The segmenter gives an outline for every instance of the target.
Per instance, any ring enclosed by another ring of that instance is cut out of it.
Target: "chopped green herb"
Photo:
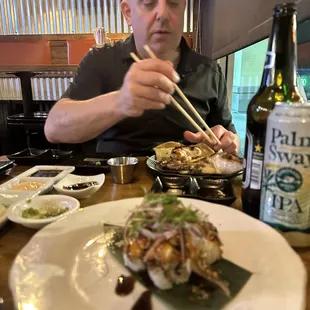
[[[142,207],[138,208],[132,215],[129,228],[130,228],[130,235],[132,236],[136,234],[142,226],[144,228],[149,228],[154,231],[160,232],[165,224],[169,224],[176,225],[180,227],[184,227],[188,223],[195,223],[199,221],[199,216],[198,211],[184,206],[177,196],[165,194],[149,194],[145,196]]]
[[[28,219],[45,219],[58,216],[68,211],[69,209],[68,207],[56,206],[43,206],[45,207],[37,208],[32,208],[32,207],[24,209],[21,213],[21,217]]]
[[[178,199],[178,197],[174,195],[162,194],[147,194],[144,198],[144,200],[148,202],[151,205],[161,204],[165,205],[168,204],[172,204],[177,202],[181,202]]]

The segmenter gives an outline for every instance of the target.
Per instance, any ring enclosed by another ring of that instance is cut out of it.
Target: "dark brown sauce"
[[[128,295],[133,291],[135,283],[135,278],[131,276],[127,276],[121,275],[118,279],[115,291],[117,295],[123,296],[127,296]]]
[[[39,170],[29,176],[32,177],[54,177],[58,175],[58,174],[62,172],[62,170]]]
[[[68,190],[78,190],[85,189],[89,187],[99,185],[99,183],[95,181],[91,181],[93,182],[88,182],[78,183],[66,186],[63,186],[63,189]]]
[[[137,301],[132,308],[132,310],[152,310],[151,293],[150,291],[147,291],[143,292]]]

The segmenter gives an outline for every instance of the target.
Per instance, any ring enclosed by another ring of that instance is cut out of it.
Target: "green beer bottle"
[[[262,176],[264,157],[264,151],[267,121],[269,114],[273,109],[276,102],[284,102],[289,104],[303,101],[297,86],[297,49],[296,26],[296,7],[294,3],[283,3],[276,6],[274,10],[273,25],[268,47],[261,85],[259,89],[250,102],[247,111],[246,141],[245,146],[244,169],[242,199],[244,212],[259,219]]]

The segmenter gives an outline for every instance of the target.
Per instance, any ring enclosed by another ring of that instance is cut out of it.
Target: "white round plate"
[[[114,292],[117,278],[122,274],[128,274],[127,270],[114,259],[104,245],[104,237],[102,231],[102,222],[123,225],[131,209],[141,202],[141,198],[129,199],[104,203],[79,211],[60,221],[50,224],[37,233],[17,256],[10,273],[9,284],[14,297],[15,305],[18,309],[63,310],[71,309],[80,310],[101,310],[105,309],[114,310],[118,309],[129,310],[140,295],[145,289],[137,282],[134,292],[126,297],[119,297]],[[201,201],[189,199],[182,199],[187,206],[189,204],[209,214],[210,221],[217,226],[224,245],[223,249],[225,258],[254,273],[240,292],[224,309],[229,310],[301,310],[305,308],[305,297],[307,276],[305,268],[300,258],[292,249],[281,235],[268,226],[234,209]],[[170,309],[159,301],[153,297],[153,310]]]

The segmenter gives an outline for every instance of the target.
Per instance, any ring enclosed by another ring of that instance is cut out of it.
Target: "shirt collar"
[[[193,52],[189,46],[188,45],[184,37],[182,37],[180,44],[181,55],[179,65],[178,63],[177,71],[181,74],[182,74],[193,71],[192,70],[192,66],[190,60],[190,56]]]
[[[123,47],[121,53],[121,57],[124,62],[130,61],[133,62],[133,60],[129,53],[133,52],[136,53],[136,49],[134,36],[132,33],[130,36],[123,41]]]
[[[188,45],[184,37],[182,37],[180,44],[181,54],[180,61],[177,68],[177,71],[183,74],[184,73],[193,71],[192,70],[190,60],[190,54],[193,52]],[[133,59],[131,58],[130,53],[132,52],[136,53],[136,49],[134,35],[132,34],[127,38],[125,39],[123,43],[123,47],[121,56],[123,61],[126,62],[132,63]]]

